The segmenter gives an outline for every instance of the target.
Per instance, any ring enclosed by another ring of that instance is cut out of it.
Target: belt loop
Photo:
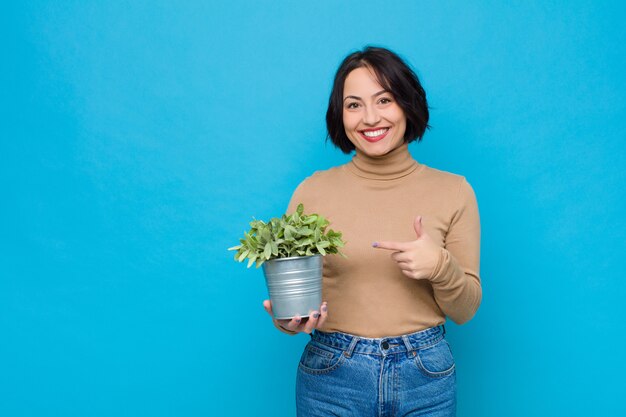
[[[407,335],[402,335],[402,338],[407,350],[407,356],[411,354],[414,350],[413,346],[411,344]],[[414,354],[413,356],[415,356]]]
[[[346,351],[344,351],[344,355],[348,358],[350,358],[351,357],[353,352],[356,345],[360,339],[358,338],[359,337],[353,336],[350,344]]]
[[[441,326],[442,328],[443,334],[445,337],[446,332],[445,325],[443,324]]]

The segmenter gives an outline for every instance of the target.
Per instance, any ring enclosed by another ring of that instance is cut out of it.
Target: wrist
[[[433,281],[438,274],[441,269],[442,263],[443,263],[444,255],[445,248],[441,247],[439,247],[436,253],[436,260],[433,268],[432,269],[431,273],[428,278],[429,281]]]

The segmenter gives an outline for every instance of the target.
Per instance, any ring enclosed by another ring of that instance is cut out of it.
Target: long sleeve
[[[457,324],[462,324],[470,320],[475,314],[480,304],[482,297],[482,291],[479,273],[480,243],[480,223],[478,207],[474,191],[467,181],[463,176],[458,193],[458,208],[453,214],[437,266],[430,279],[434,290],[435,300],[445,314]]]

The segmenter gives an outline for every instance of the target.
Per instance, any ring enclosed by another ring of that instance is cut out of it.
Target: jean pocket
[[[335,348],[312,341],[309,341],[305,348],[300,360],[299,367],[303,372],[311,374],[321,374],[330,372],[338,368],[344,361],[346,357],[341,349]]]
[[[443,377],[449,375],[454,372],[455,366],[454,358],[450,347],[446,339],[444,338],[433,345],[420,349],[416,350],[415,362],[420,371],[425,375],[429,377]]]

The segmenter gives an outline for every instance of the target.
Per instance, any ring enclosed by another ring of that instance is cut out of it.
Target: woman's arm
[[[435,300],[443,312],[454,321],[459,324],[465,323],[473,317],[481,301],[482,294],[479,275],[480,227],[477,203],[473,190],[465,178],[462,176],[456,198],[455,210],[451,215],[450,223],[442,248],[424,231],[420,216],[415,217],[414,226],[417,239],[408,242],[385,241],[372,243],[375,248],[394,251],[391,256],[405,276],[415,279],[428,279],[433,287]]]
[[[480,252],[480,224],[478,206],[474,191],[468,181],[463,177],[459,187],[457,208],[452,217],[443,248],[441,248],[437,265],[429,279],[434,290],[435,300],[445,314],[458,324],[462,324],[470,320],[475,314],[481,302],[482,296],[481,282],[479,274]]]

